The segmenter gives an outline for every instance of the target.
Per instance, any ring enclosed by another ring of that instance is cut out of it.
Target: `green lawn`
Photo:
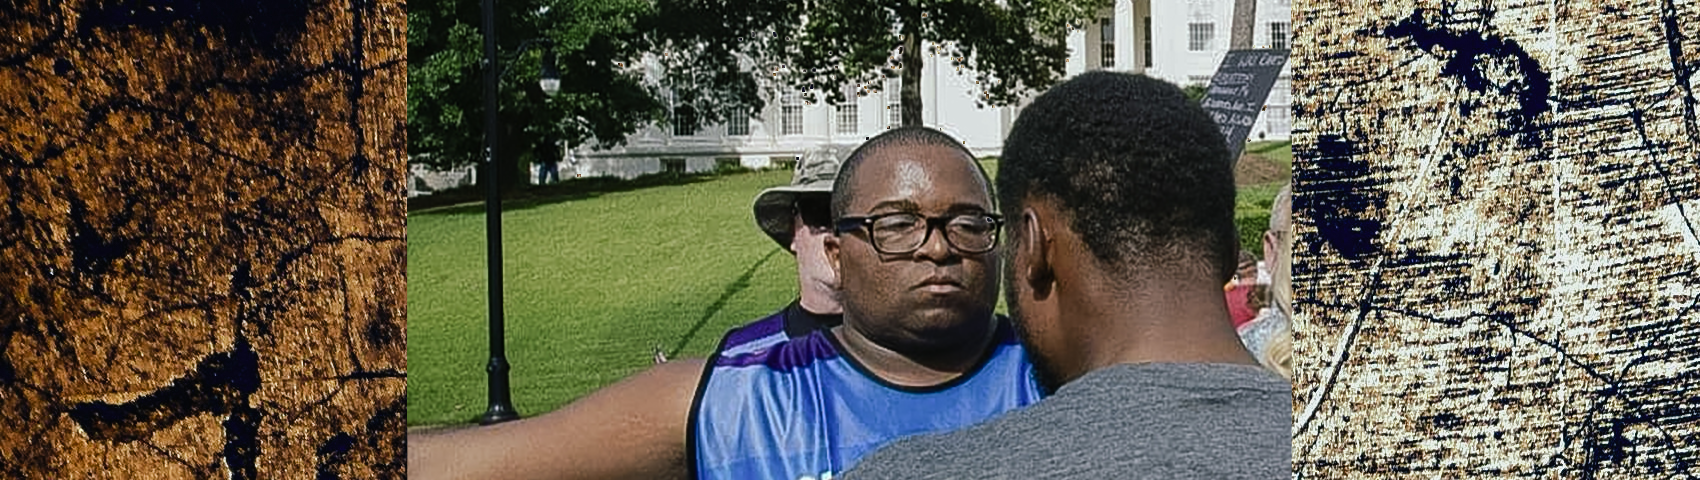
[[[1266,142],[1253,142],[1248,145],[1246,149],[1246,153],[1257,154],[1268,157],[1283,165],[1289,171],[1291,170],[1292,160],[1291,142],[1287,141],[1268,141]]]
[[[726,330],[769,313],[796,297],[795,266],[790,256],[757,230],[749,211],[755,192],[790,181],[788,170],[726,175],[692,182],[510,203],[504,213],[505,308],[513,400],[521,415],[542,414],[648,366],[655,345],[674,356],[705,356]],[[438,425],[470,422],[486,408],[487,339],[484,222],[481,209],[469,205],[416,212],[408,216],[408,425]],[[1273,188],[1257,187],[1240,192],[1241,209],[1260,208],[1265,222]],[[996,161],[987,161],[988,172],[995,175]]]

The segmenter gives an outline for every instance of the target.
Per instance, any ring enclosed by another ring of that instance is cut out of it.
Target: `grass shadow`
[[[751,280],[758,269],[778,253],[785,250],[781,248],[775,248],[762,258],[753,264],[741,275],[724,289],[721,295],[705,310],[703,314],[694,324],[667,353],[668,358],[677,357],[683,349],[694,337],[707,322],[712,317],[722,310],[731,297],[749,287]]]
[[[752,173],[753,169],[744,171],[694,174],[664,173],[644,175],[628,180],[611,177],[576,178],[549,185],[535,185],[502,194],[502,211],[517,211],[561,203],[591,199],[610,193],[623,192],[657,187],[685,185],[710,181],[722,176]],[[409,199],[408,204],[409,215],[451,215],[484,214],[486,192],[482,186],[472,185],[442,191]]]

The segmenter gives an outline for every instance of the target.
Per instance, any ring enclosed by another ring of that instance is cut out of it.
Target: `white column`
[[[938,91],[939,63],[948,62],[948,58],[933,56],[923,56],[923,66],[921,78],[921,95],[923,99],[923,113],[922,125],[937,127],[939,114],[940,98]],[[921,42],[923,52],[928,52],[931,42]],[[948,50],[941,53],[948,54]]]
[[[1134,29],[1134,0],[1117,0],[1112,14],[1114,34],[1114,56],[1115,70],[1122,71],[1138,71],[1140,66],[1135,64],[1135,58],[1134,49],[1137,44]]]
[[[1085,72],[1088,67],[1087,52],[1086,29],[1069,32],[1066,42],[1069,48],[1068,59],[1065,65],[1065,77],[1071,77]]]
[[[1132,52],[1135,63],[1132,67],[1132,72],[1145,73],[1147,63],[1150,59],[1146,58],[1145,48],[1145,39],[1149,36],[1148,27],[1145,20],[1150,14],[1150,0],[1133,0],[1132,17],[1130,21],[1134,26],[1134,35],[1127,39],[1127,44]]]

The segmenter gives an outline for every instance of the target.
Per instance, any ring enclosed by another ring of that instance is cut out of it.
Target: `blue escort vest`
[[[1041,399],[1031,366],[1007,319],[1000,317],[990,353],[965,375],[944,384],[921,388],[897,386],[879,379],[847,354],[829,330],[818,330],[795,337],[787,336],[777,315],[727,334],[710,360],[692,406],[689,425],[689,461],[698,479],[828,480],[853,466],[861,457],[894,440],[911,435],[961,429]]]

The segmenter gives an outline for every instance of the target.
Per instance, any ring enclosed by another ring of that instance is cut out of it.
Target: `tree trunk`
[[[921,48],[921,11],[917,6],[905,10],[906,14],[902,21],[903,37],[903,50],[901,74],[902,81],[901,90],[901,120],[903,126],[919,126],[923,124],[922,117],[923,102],[920,89],[923,64]]]
[[[1230,36],[1230,50],[1244,50],[1253,48],[1253,38],[1255,30],[1256,0],[1235,0]]]

